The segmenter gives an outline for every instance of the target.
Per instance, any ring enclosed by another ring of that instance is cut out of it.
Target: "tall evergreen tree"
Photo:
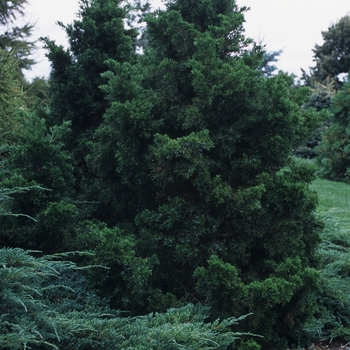
[[[314,55],[313,55],[316,65],[310,68],[310,72],[308,75],[304,70],[302,78],[309,87],[314,85],[315,81],[324,84],[327,78],[335,79],[337,89],[341,88],[341,82],[338,77],[339,74],[347,74],[350,70],[350,16],[347,15],[343,17],[336,23],[329,27],[327,31],[322,32],[323,39],[324,41],[322,45],[315,45],[313,51]]]
[[[327,78],[324,84],[314,81],[313,83],[311,96],[308,102],[303,105],[304,109],[312,108],[324,115],[323,122],[316,130],[312,130],[308,138],[303,146],[297,149],[295,153],[299,157],[308,159],[312,159],[318,156],[317,148],[320,143],[322,138],[322,134],[325,128],[329,127],[330,123],[330,115],[328,112],[331,106],[331,102],[336,92],[335,87],[335,82],[333,79]]]
[[[104,81],[99,75],[107,70],[105,59],[112,58],[122,62],[132,60],[133,49],[132,41],[137,32],[124,29],[123,20],[126,16],[126,11],[120,6],[121,0],[109,0],[87,1],[80,1],[79,18],[72,24],[66,25],[59,23],[66,32],[69,40],[70,47],[67,51],[61,46],[57,46],[54,41],[50,41],[48,37],[44,39],[48,51],[47,55],[52,65],[52,70],[50,79],[52,103],[51,112],[54,123],[69,119],[72,123],[74,136],[80,135],[99,125],[106,107],[103,94],[98,88]]]
[[[322,45],[316,45],[313,51],[314,62],[316,63],[314,67],[310,67],[309,74],[302,69],[302,78],[307,86],[311,87],[313,91],[311,98],[304,106],[304,108],[314,108],[318,111],[322,110],[327,111],[330,109],[332,99],[335,92],[341,88],[344,76],[346,76],[350,69],[350,42],[349,38],[350,32],[350,16],[345,16],[336,23],[328,28],[328,30],[321,33],[324,41]],[[316,146],[319,145],[324,127],[328,127],[330,123],[329,117],[325,117],[325,125],[318,128],[312,133],[304,146],[297,150],[296,154],[302,157],[311,159],[318,155]]]
[[[48,52],[47,56],[51,62],[52,70],[50,78],[51,98],[50,116],[52,125],[64,121],[70,121],[72,126],[72,134],[69,140],[69,149],[74,151],[74,155],[76,162],[75,172],[78,186],[88,177],[84,158],[87,152],[87,143],[93,139],[94,130],[100,123],[107,106],[103,93],[98,87],[106,81],[100,75],[108,69],[105,62],[109,57],[121,62],[133,61],[134,50],[133,41],[137,33],[134,29],[125,30],[123,22],[126,16],[126,10],[121,6],[122,0],[81,0],[78,18],[72,25],[59,24],[66,32],[69,40],[70,48],[65,50],[62,46],[58,46],[48,38],[44,39]]]
[[[23,79],[23,75],[20,69],[29,69],[34,62],[30,57],[34,48],[34,42],[29,40],[33,28],[33,24],[28,23],[18,26],[17,20],[24,15],[24,9],[27,4],[28,0],[13,0],[9,1],[5,0],[0,0],[0,48],[4,50],[12,52],[13,56],[19,60],[18,71],[18,76]]]
[[[20,109],[25,107],[25,97],[20,87],[20,82],[18,79],[18,61],[6,50],[0,48],[0,147],[14,142],[14,134],[22,128],[22,121],[19,114]]]
[[[313,110],[304,110],[300,107],[309,97],[309,88],[295,88],[292,77],[282,73],[267,79],[260,70],[264,52],[243,34],[244,8],[239,9],[233,0],[168,0],[166,11],[159,11],[147,19],[148,48],[137,63],[108,60],[110,71],[103,75],[109,82],[102,87],[110,106],[98,131],[93,153],[89,155],[88,163],[94,168],[99,179],[99,188],[108,203],[106,217],[136,239],[137,252],[144,258],[156,256],[159,263],[153,269],[150,284],[145,292],[144,303],[151,308],[169,307],[176,303],[198,301],[211,306],[214,316],[238,315],[251,310],[254,314],[251,328],[264,335],[264,348],[283,348],[285,340],[298,342],[302,324],[313,311],[313,297],[317,283],[317,273],[315,269],[315,252],[320,224],[314,215],[317,196],[307,188],[314,177],[315,170],[311,165],[293,161],[289,154],[319,121]]]
[[[350,82],[346,82],[338,93],[333,98],[331,106],[332,117],[330,121],[330,126],[323,131],[322,140],[318,148],[319,155],[317,159],[321,176],[332,180],[349,182],[350,176],[350,163],[349,156],[350,144],[349,140],[350,134],[349,130],[350,116]]]

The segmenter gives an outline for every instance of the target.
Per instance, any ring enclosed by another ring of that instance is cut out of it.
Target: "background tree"
[[[259,68],[268,78],[277,73],[276,72],[277,68],[273,63],[278,61],[278,56],[282,55],[283,50],[279,50],[277,51],[268,51],[270,52],[265,51],[263,55],[263,59],[261,64]],[[262,45],[262,43],[259,44]]]
[[[96,134],[97,138],[87,163],[96,170],[102,194],[110,193],[110,225],[115,223],[127,235],[135,236],[138,255],[146,259],[156,256],[159,263],[153,267],[143,310],[165,308],[191,301],[199,301],[212,307],[213,315],[224,317],[254,311],[250,327],[263,334],[265,348],[282,348],[286,341],[298,341],[303,322],[312,314],[314,293],[317,285],[317,277],[315,252],[320,224],[314,215],[316,196],[307,187],[314,177],[315,168],[302,162],[295,162],[289,157],[293,149],[319,121],[314,111],[300,108],[309,98],[309,88],[295,88],[292,77],[282,73],[268,79],[258,70],[264,53],[243,35],[243,9],[239,9],[233,0],[204,2],[178,0],[167,2],[167,11],[159,11],[147,19],[148,48],[136,64],[108,60],[110,71],[102,75],[109,80],[103,87],[110,105]]]
[[[303,105],[304,109],[313,108],[319,112],[323,115],[323,123],[320,123],[319,127],[312,131],[311,132],[303,146],[298,148],[295,153],[299,157],[308,159],[312,159],[318,156],[317,148],[320,143],[322,138],[322,134],[326,128],[330,126],[330,115],[329,111],[331,106],[331,102],[336,92],[335,87],[335,81],[327,77],[324,84],[314,81],[313,83],[311,96],[308,102]]]
[[[34,42],[29,40],[34,24],[27,23],[19,27],[16,22],[18,18],[24,16],[24,9],[27,4],[27,0],[10,0],[12,1],[0,0],[0,23],[1,27],[0,34],[0,48],[7,51],[11,51],[13,55],[19,60],[18,71],[18,75],[23,79],[22,69],[29,69],[34,62],[30,57],[34,48]]]
[[[9,90],[7,85],[3,85],[3,91],[9,92],[14,89],[25,91],[27,93],[22,95],[22,99],[25,95],[25,105],[30,108],[35,106],[38,111],[41,109],[41,114],[48,104],[47,87],[47,81],[43,78],[36,77],[32,82],[26,81],[23,70],[29,70],[35,63],[31,56],[35,48],[35,42],[30,40],[34,24],[28,23],[19,26],[18,22],[25,14],[25,7],[27,4],[27,0],[14,0],[10,1],[0,0],[0,41],[1,57],[3,64],[8,61],[10,55],[13,59],[11,64],[15,65],[15,70],[11,69],[12,79],[12,86],[17,85]],[[7,70],[2,70],[2,74],[7,74]]]
[[[349,171],[350,167],[349,156],[350,145],[349,138],[350,99],[350,82],[345,82],[341,90],[337,93],[332,101],[331,109],[332,115],[331,122],[328,128],[323,132],[322,141],[318,149],[319,155],[317,159],[319,170],[321,176],[332,180],[349,182]]]
[[[326,31],[322,32],[324,43],[321,45],[316,45],[313,51],[313,55],[316,65],[310,68],[309,75],[302,68],[302,80],[304,80],[305,84],[311,87],[313,91],[309,102],[304,105],[304,108],[314,108],[318,111],[323,110],[328,111],[331,105],[331,101],[336,91],[341,88],[344,78],[348,73],[350,69],[350,42],[349,38],[350,30],[350,17],[346,16],[338,20],[340,21],[333,25]],[[328,127],[330,123],[330,118],[325,116],[325,123],[314,131],[310,135],[304,146],[298,149],[296,153],[298,156],[311,159],[317,156],[317,146],[321,140],[321,135],[325,127]]]
[[[329,27],[327,31],[322,32],[324,43],[321,45],[315,45],[313,51],[314,55],[313,55],[316,65],[310,68],[310,73],[308,74],[303,70],[302,78],[308,86],[313,86],[315,81],[324,84],[327,78],[334,79],[336,83],[336,87],[338,90],[341,86],[341,81],[338,76],[341,74],[347,75],[350,70],[350,16],[347,15],[343,17],[336,23]]]
[[[71,198],[73,185],[72,168],[69,154],[63,149],[62,135],[68,133],[69,125],[58,126],[48,129],[44,120],[39,118],[35,112],[30,112],[29,107],[34,107],[34,97],[46,84],[41,78],[25,86],[33,88],[37,85],[41,86],[31,93],[31,100],[29,100],[27,91],[22,88],[23,78],[19,73],[21,62],[14,53],[17,47],[9,49],[0,48],[0,160],[1,164],[0,173],[0,188],[6,189],[7,193],[14,193],[12,198],[6,201],[6,210],[10,210],[17,215],[21,214],[16,221],[14,216],[7,218],[1,217],[0,241],[3,246],[19,246],[46,249],[58,248],[56,237],[62,244],[62,235],[67,236],[70,230],[66,224],[70,222],[68,216],[67,207],[63,202]],[[20,5],[20,10],[25,2],[7,2],[5,11],[3,6],[3,23],[14,16]],[[46,234],[53,235],[48,240],[43,239]],[[48,226],[48,217],[51,217],[51,230]],[[18,191],[19,187],[27,191]],[[37,219],[40,214],[42,219]],[[59,201],[61,207],[57,207]],[[63,219],[63,211],[66,215]],[[65,228],[61,228],[64,222]],[[40,108],[35,107],[39,112]]]
[[[17,76],[18,62],[7,50],[0,49],[0,147],[15,142],[15,134],[21,133],[22,127],[22,119],[20,115],[20,109],[24,109],[25,105],[25,96],[22,90]]]

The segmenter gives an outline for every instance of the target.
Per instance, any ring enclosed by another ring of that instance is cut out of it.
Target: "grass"
[[[350,340],[350,185],[345,183],[330,181],[323,179],[317,179],[311,186],[318,194],[319,199],[318,212],[325,224],[325,227],[321,234],[322,241],[319,250],[319,257],[320,261],[322,290],[318,298],[319,308],[319,317],[320,333],[328,335],[330,340],[338,337],[346,340]]]
[[[331,181],[323,179],[318,179],[312,184],[312,188],[318,193],[319,201],[318,210],[320,214],[325,222],[326,226],[323,236],[329,236],[330,233],[333,236],[345,236],[350,243],[350,185],[345,183]]]
[[[319,209],[322,211],[326,211],[336,209],[344,209],[349,211],[349,218],[350,216],[350,185],[345,183],[340,182],[336,182],[323,179],[318,179],[312,184],[312,188],[317,191],[319,198]]]

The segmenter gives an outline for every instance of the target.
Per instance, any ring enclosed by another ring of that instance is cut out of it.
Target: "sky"
[[[350,0],[235,0],[238,6],[245,6],[251,9],[245,13],[246,24],[244,24],[246,36],[251,38],[258,42],[262,41],[268,51],[284,50],[275,66],[280,70],[294,74],[300,78],[302,68],[307,71],[309,67],[313,66],[312,55],[312,50],[316,44],[322,45],[323,41],[321,32],[325,31],[342,17],[350,13]],[[35,40],[42,36],[47,36],[58,44],[67,46],[67,39],[64,31],[55,22],[60,21],[67,25],[73,22],[79,9],[79,0],[29,0],[26,9],[27,19],[32,22],[36,22],[33,38]],[[50,70],[50,66],[45,56],[45,51],[38,42],[38,49],[33,57],[38,63],[26,75],[28,79],[38,76],[43,77],[48,77]],[[156,9],[161,5],[161,0],[150,0]]]

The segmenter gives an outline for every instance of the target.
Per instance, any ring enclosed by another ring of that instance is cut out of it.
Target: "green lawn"
[[[312,184],[312,188],[317,191],[319,198],[319,210],[325,211],[335,209],[340,209],[348,211],[350,217],[350,185],[340,182],[336,182],[323,179],[318,179]]]
[[[312,184],[312,188],[318,193],[319,199],[318,213],[321,217],[325,225],[321,233],[321,243],[319,249],[320,275],[321,278],[322,290],[318,297],[319,311],[318,309],[319,319],[318,320],[321,326],[320,331],[327,331],[330,340],[337,338],[348,341],[350,338],[350,185],[345,183],[329,181],[322,179],[318,179]]]
[[[323,234],[324,238],[330,235],[335,238],[341,236],[345,238],[345,236],[350,245],[350,185],[345,183],[331,181],[323,179],[318,179],[312,184],[312,188],[318,193],[319,201],[318,210],[326,225],[325,231]]]

